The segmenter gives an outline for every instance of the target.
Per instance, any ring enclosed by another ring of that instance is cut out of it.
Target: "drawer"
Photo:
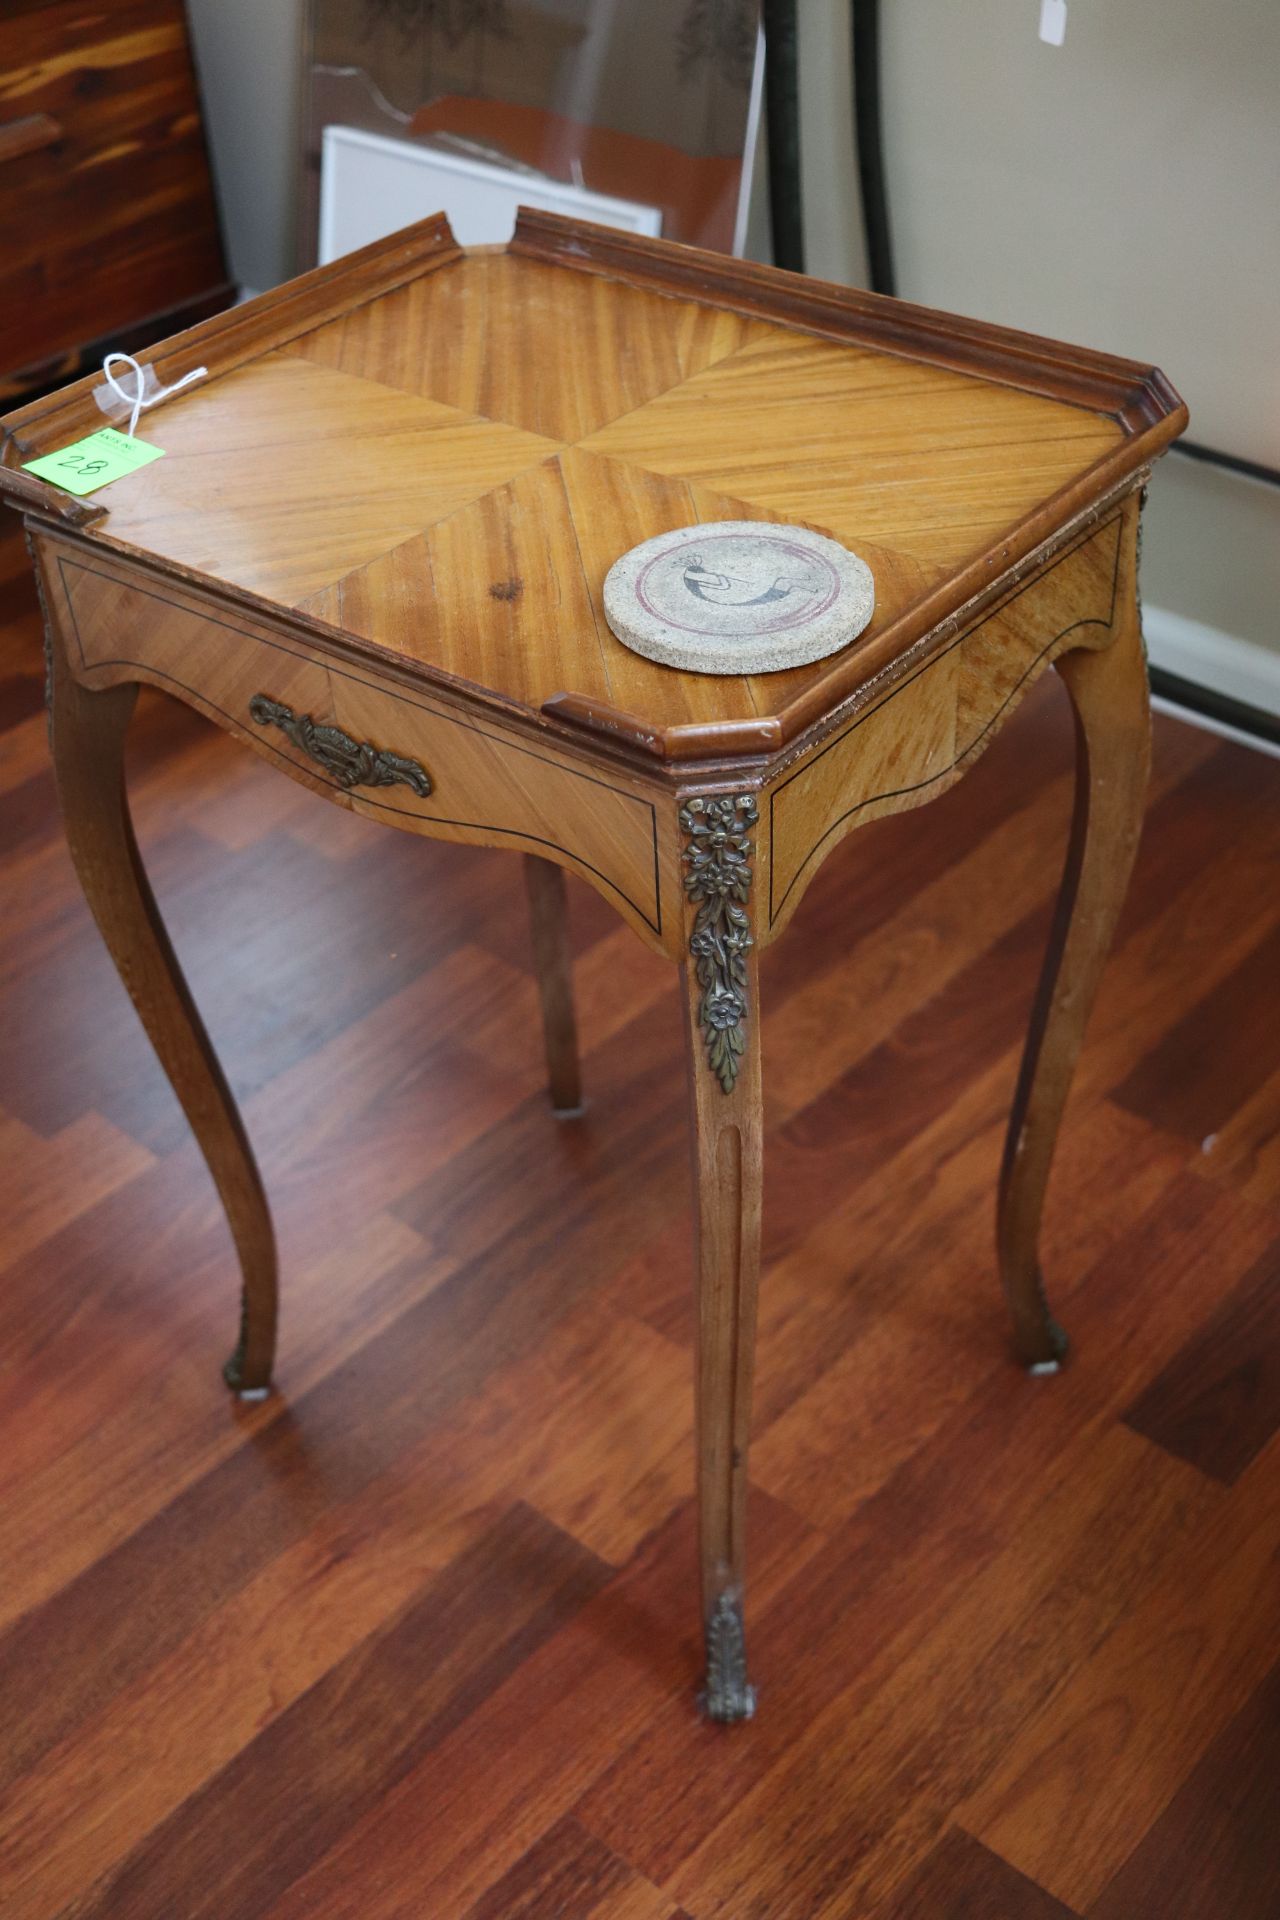
[[[52,611],[60,611],[73,673],[91,687],[142,679],[176,695],[272,756],[283,758],[318,784],[331,785],[320,765],[287,732],[254,721],[250,702],[266,688],[291,711],[323,723],[333,719],[328,665],[252,621],[210,610],[175,587],[154,586],[107,561],[51,541],[41,543],[47,598]]]
[[[664,936],[664,916],[678,926],[679,880],[671,833],[660,837],[656,806],[628,774],[582,761],[549,739],[504,726],[487,714],[391,684],[309,651],[303,641],[167,583],[159,583],[106,556],[47,537],[38,544],[49,606],[64,634],[74,675],[92,687],[141,679],[172,692],[349,807],[374,819],[437,838],[540,854],[577,869],[654,945]]]
[[[542,855],[576,867],[643,931],[655,936],[663,932],[655,804],[622,774],[575,762],[552,744],[490,721],[483,713],[431,702],[428,696],[386,688],[335,667],[330,672],[335,722],[358,742],[371,742],[423,767],[430,780],[428,794],[404,783],[352,791],[355,810],[431,833],[432,837],[490,844]]]

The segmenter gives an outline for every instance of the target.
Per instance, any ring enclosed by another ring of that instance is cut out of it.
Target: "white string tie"
[[[141,412],[177,392],[191,382],[207,376],[208,368],[203,366],[191,370],[170,386],[155,386],[153,391],[147,392],[148,375],[155,381],[154,370],[150,367],[144,368],[132,355],[118,351],[111,351],[105,356],[102,370],[106,383],[121,402],[131,410],[127,437],[134,437]],[[136,388],[128,391],[111,372],[111,362],[122,362],[136,377]]]

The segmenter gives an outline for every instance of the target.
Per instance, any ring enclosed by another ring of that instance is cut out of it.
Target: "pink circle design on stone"
[[[759,536],[762,545],[774,545],[782,552],[824,569],[830,582],[826,596],[819,603],[753,626],[738,637],[751,638],[811,623],[834,605],[841,589],[840,578],[833,565],[824,555],[781,538],[774,539],[762,532]],[[647,562],[635,582],[636,597],[645,612],[665,626],[705,637],[717,638],[718,629],[681,623],[655,607],[645,592],[645,582],[652,569],[694,544],[686,540],[674,543]],[[703,536],[696,544],[709,546],[722,542],[733,542],[743,536],[735,534]]]

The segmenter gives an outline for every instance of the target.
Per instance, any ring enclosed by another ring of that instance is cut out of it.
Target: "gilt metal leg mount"
[[[759,1263],[762,1138],[757,959],[751,917],[756,799],[740,793],[690,798],[680,809],[688,914],[686,1015],[696,1207],[697,1273],[696,1393],[701,1580],[706,1649],[706,1682],[700,1705],[710,1719],[727,1723],[751,1717],[757,1700],[747,1676],[743,1619],[747,1466]]]
[[[752,876],[752,842],[749,833],[758,821],[758,808],[754,795],[694,797],[680,810],[679,821],[687,839],[685,889],[697,909],[689,945],[702,991],[698,1014],[710,1065],[726,1095],[734,1089],[745,1045],[744,1029],[749,1010],[746,956],[754,944],[748,907]]]

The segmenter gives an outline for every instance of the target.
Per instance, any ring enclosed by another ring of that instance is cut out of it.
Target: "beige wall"
[[[857,181],[851,77],[850,7],[845,0],[819,0],[819,4],[798,0],[800,16],[801,166],[804,185],[804,231],[807,271],[815,276],[850,284],[866,284],[867,273]]]
[[[1173,452],[1154,471],[1144,528],[1143,585],[1147,603],[1280,654],[1280,488],[1196,462]]]
[[[887,168],[901,293],[908,297],[1158,362],[1189,400],[1196,439],[1280,466],[1280,111],[1280,7],[1275,0],[1239,0],[1211,9],[1198,0],[1071,0],[1066,46],[1056,51],[1038,42],[1036,0],[892,0],[882,7]],[[275,284],[292,270],[297,48],[304,0],[188,0],[233,273],[255,289]],[[1157,471],[1148,517],[1145,590],[1149,601],[1279,652],[1280,492],[1173,457]],[[809,271],[858,285],[866,279],[852,140],[848,0],[800,0],[803,162]],[[755,195],[749,250],[768,250],[763,191]]]
[[[1190,403],[1193,439],[1280,468],[1280,4],[1256,0],[1207,7],[1202,0],[1071,0],[1065,47],[1052,50],[1037,39],[1037,0],[887,0],[881,9],[886,166],[899,293],[910,299],[1159,363]],[[1148,513],[1144,588],[1149,602],[1279,652],[1280,491],[1173,456],[1156,470]],[[800,0],[807,245],[811,272],[864,282],[859,216],[850,186],[848,0]]]
[[[1036,0],[892,0],[883,13],[886,146],[901,294],[1154,362],[1164,367],[1190,403],[1195,438],[1244,457],[1280,466],[1280,9],[1273,0],[1235,0],[1214,7],[1201,0],[1071,0],[1065,46],[1054,50],[1038,41]]]

